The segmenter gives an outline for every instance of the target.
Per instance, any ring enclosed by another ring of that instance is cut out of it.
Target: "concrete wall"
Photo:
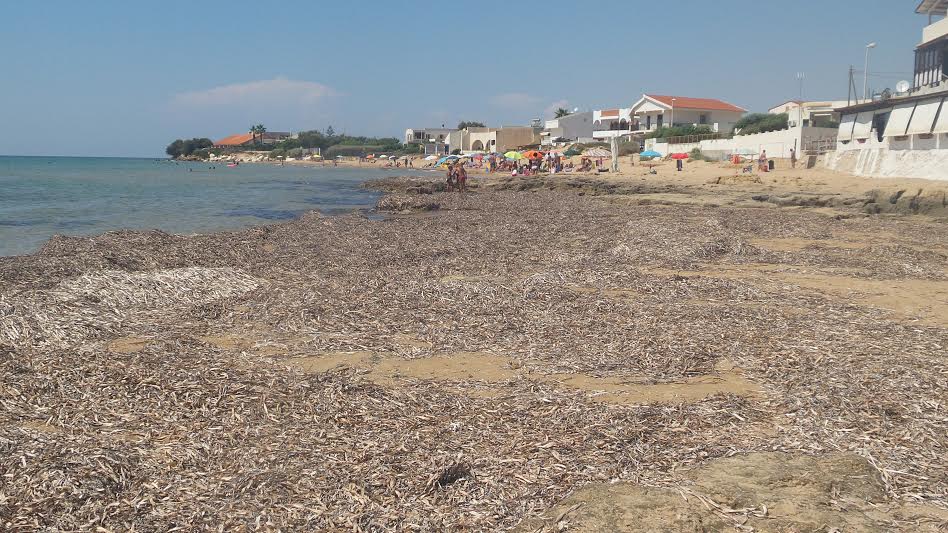
[[[918,135],[913,135],[900,140],[889,138],[878,141],[874,134],[864,143],[853,142],[838,145],[837,150],[826,154],[822,160],[823,167],[860,176],[884,178],[889,177],[923,178],[948,181],[948,134],[939,134],[926,139]]]
[[[496,130],[496,145],[492,150],[502,153],[515,149],[521,146],[532,145],[536,145],[540,143],[539,134],[533,128],[527,127],[506,127]]]

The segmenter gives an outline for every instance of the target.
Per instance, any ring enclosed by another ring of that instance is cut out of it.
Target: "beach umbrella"
[[[426,157],[423,159],[426,161],[433,161],[438,159],[438,157],[434,155],[430,155]]]
[[[524,155],[519,152],[515,151],[509,151],[504,154],[504,157],[509,158],[507,159],[519,160],[524,158]]]
[[[593,148],[587,150],[583,152],[583,155],[594,158],[607,157],[613,157],[611,152],[601,148]]]
[[[653,150],[650,150],[639,153],[640,157],[644,157],[655,158],[661,157],[663,156],[659,153]]]
[[[670,155],[671,160],[672,159],[677,160],[682,159],[680,160],[689,159],[690,155],[686,153],[675,153]]]
[[[530,150],[523,153],[523,156],[529,159],[534,159],[541,158],[545,155],[541,152],[536,150]]]

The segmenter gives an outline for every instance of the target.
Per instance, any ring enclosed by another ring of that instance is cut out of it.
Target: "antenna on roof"
[[[804,88],[804,81],[806,77],[805,72],[796,72],[796,78],[799,83],[799,97],[801,101],[803,100]]]

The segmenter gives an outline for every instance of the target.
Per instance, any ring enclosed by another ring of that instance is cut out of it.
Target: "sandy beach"
[[[625,160],[620,175],[473,176],[469,194],[440,192],[442,177],[383,179],[368,185],[386,191],[377,216],[308,214],[295,221],[225,233],[184,236],[155,232],[113,232],[95,237],[57,237],[32,256],[0,258],[0,521],[5,529],[199,530],[466,531],[939,531],[948,526],[948,207],[945,184],[920,180],[867,180],[810,168],[749,175],[719,163],[660,164],[655,175]]]

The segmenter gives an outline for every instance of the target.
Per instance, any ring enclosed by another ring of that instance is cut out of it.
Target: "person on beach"
[[[790,152],[790,156],[791,168],[795,169],[797,161],[796,152],[794,148],[791,148]]]
[[[761,172],[767,172],[767,161],[766,150],[763,150],[760,155],[758,161],[758,170]]]
[[[447,186],[447,190],[449,191],[453,190],[456,183],[456,172],[455,165],[449,163],[447,169],[447,181],[446,179]]]
[[[466,171],[463,166],[459,163],[457,168],[455,172],[455,177],[457,185],[458,192],[466,192],[466,182],[467,176]]]

